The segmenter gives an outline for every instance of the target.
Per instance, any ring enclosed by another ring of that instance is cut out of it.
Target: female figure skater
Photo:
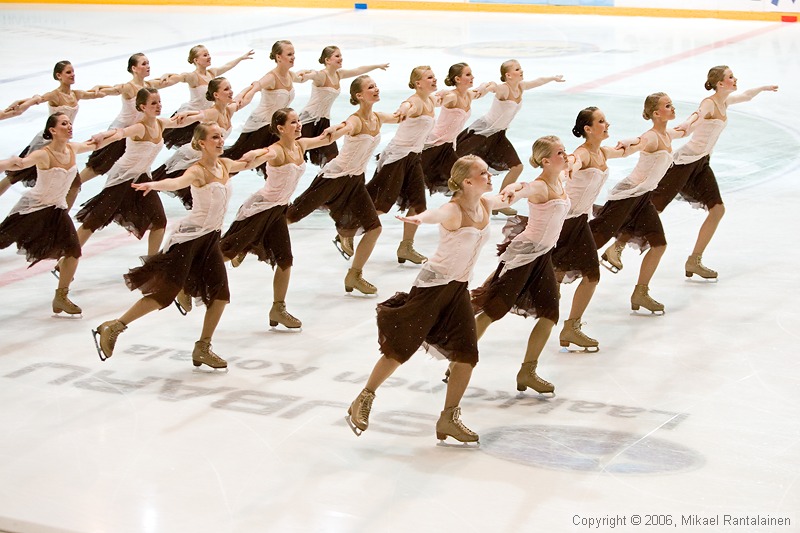
[[[105,97],[105,93],[99,92],[101,87],[97,86],[87,91],[71,89],[75,81],[75,69],[69,61],[60,61],[55,64],[53,71],[53,78],[59,82],[59,87],[42,95],[36,95],[30,98],[15,102],[9,109],[15,111],[20,114],[31,107],[45,102],[48,104],[49,114],[64,113],[69,119],[71,123],[75,120],[79,107],[79,101]],[[13,184],[21,182],[28,186],[33,186],[36,179],[36,166],[32,165],[20,171],[9,171],[0,182],[0,196]],[[36,150],[43,148],[49,142],[44,136],[46,132],[42,131],[36,135],[19,156],[24,157]],[[81,182],[77,181],[71,189],[67,199],[67,206],[73,205]]]
[[[213,122],[220,126],[224,139],[228,138],[232,130],[232,117],[237,111],[250,103],[256,92],[251,85],[234,98],[231,86],[226,78],[220,77],[211,80],[207,85],[206,100],[213,102],[212,107],[196,112],[200,115],[200,122]],[[179,177],[192,165],[200,159],[201,153],[193,148],[190,142],[184,144],[162,165],[152,172],[153,181]],[[179,198],[188,211],[192,206],[192,200],[190,187],[170,192]],[[185,129],[194,125],[190,125],[174,129]]]
[[[474,77],[470,66],[462,62],[451,66],[444,81],[445,85],[455,88],[441,96],[441,109],[433,127],[426,140],[420,156],[425,183],[431,194],[438,192],[450,194],[448,183],[451,168],[457,159],[455,147],[457,137],[463,129],[471,113],[471,102],[487,93],[488,84],[483,84],[477,89],[472,89]]]
[[[506,131],[521,107],[522,93],[526,90],[538,87],[551,82],[565,82],[562,75],[542,77],[529,81],[523,81],[523,71],[518,61],[512,59],[504,62],[500,68],[501,84],[490,84],[487,89],[495,93],[495,97],[487,114],[474,122],[458,136],[456,148],[457,155],[475,154],[483,158],[493,170],[508,171],[503,180],[501,190],[516,180],[523,170],[523,166],[513,146],[506,136]],[[517,212],[511,208],[506,208],[501,213],[511,217]]]
[[[241,61],[251,59],[254,53],[253,49],[220,67],[211,67],[211,55],[204,45],[196,45],[190,49],[187,62],[195,67],[194,71],[175,75],[169,80],[187,83],[190,95],[190,100],[182,105],[173,115],[205,110],[211,107],[212,103],[207,97],[209,82],[237,66]],[[183,146],[191,142],[195,125],[191,124],[180,128],[174,128],[164,134],[165,147],[170,148]]]
[[[408,86],[416,92],[403,102],[396,113],[401,122],[394,136],[381,154],[373,178],[366,186],[379,215],[388,212],[395,203],[410,217],[426,210],[425,187],[420,157],[426,139],[434,124],[435,99],[431,96],[437,90],[437,79],[429,66],[419,66],[412,69]],[[400,264],[407,260],[420,265],[428,259],[413,248],[414,238],[418,225],[406,222],[403,228],[403,238],[397,249],[397,259]]]
[[[574,344],[588,351],[597,351],[600,347],[598,341],[581,332],[581,319],[594,293],[600,278],[599,263],[594,240],[588,221],[588,216],[609,175],[609,171],[606,163],[609,158],[623,157],[623,150],[601,146],[602,142],[609,137],[609,124],[603,112],[595,107],[588,107],[578,113],[572,132],[576,137],[582,137],[586,140],[570,155],[571,177],[565,184],[565,189],[570,201],[570,208],[552,255],[557,281],[569,284],[577,278],[582,278],[574,294],[570,313],[560,334],[560,343],[563,348]]]
[[[267,148],[253,152],[262,161],[266,160],[266,182],[262,189],[251,195],[241,206],[233,223],[221,239],[220,247],[225,260],[236,260],[232,264],[237,267],[247,253],[253,253],[261,260],[276,268],[273,280],[273,305],[269,312],[269,322],[273,327],[279,324],[291,329],[301,328],[302,322],[287,312],[285,302],[293,259],[286,217],[288,204],[306,167],[303,155],[307,150],[322,146],[328,142],[331,129],[325,131],[321,136],[313,138],[300,138],[302,127],[297,113],[290,108],[276,110],[272,117],[272,128],[280,140]]]
[[[340,49],[335,46],[327,46],[322,51],[319,62],[324,68],[318,71],[311,70],[303,76],[303,80],[311,80],[312,84],[311,94],[308,102],[299,115],[302,126],[302,137],[317,137],[330,126],[330,115],[333,104],[341,92],[340,85],[342,79],[354,77],[364,74],[376,69],[384,70],[389,67],[389,63],[362,66],[354,69],[342,69],[343,58]],[[306,159],[315,165],[322,167],[325,163],[338,155],[338,147],[334,142],[327,145],[312,149],[306,154]]]
[[[111,357],[118,337],[131,322],[151,312],[170,306],[180,291],[191,297],[201,298],[207,307],[200,338],[195,344],[192,354],[193,365],[198,367],[204,364],[212,368],[226,368],[228,363],[211,350],[211,340],[226,305],[230,299],[227,277],[222,255],[219,248],[220,230],[231,193],[230,178],[232,173],[255,167],[259,160],[233,161],[221,157],[224,141],[221,129],[214,123],[201,123],[196,127],[192,144],[203,153],[201,159],[180,177],[156,182],[133,183],[129,185],[146,197],[150,191],[176,190],[190,185],[194,198],[192,212],[181,221],[176,231],[171,235],[162,251],[148,258],[143,266],[131,269],[124,277],[130,290],[140,289],[144,296],[119,318],[102,323],[93,332],[101,361]]]
[[[491,177],[486,164],[476,156],[464,156],[453,165],[450,187],[454,194],[452,199],[442,207],[412,216],[398,218],[408,223],[440,224],[440,243],[431,260],[423,266],[409,293],[399,293],[377,306],[377,318],[381,356],[374,368],[365,387],[350,406],[346,420],[355,434],[359,435],[368,428],[370,412],[377,388],[422,346],[446,356],[452,363],[443,410],[436,424],[436,437],[442,442],[449,436],[461,442],[478,442],[479,436],[461,422],[459,405],[470,379],[473,367],[479,362],[474,316],[467,287],[480,251],[490,234],[489,212],[493,207],[509,205],[501,195],[488,198],[483,197],[492,190]]]
[[[125,128],[134,124],[142,118],[141,112],[137,109],[136,98],[139,91],[144,88],[160,89],[174,85],[178,81],[174,74],[166,74],[159,78],[152,80],[145,80],[150,74],[150,64],[148,58],[142,53],[136,53],[129,57],[127,71],[132,74],[132,79],[125,83],[110,87],[100,88],[99,92],[104,95],[121,95],[122,109],[120,113],[108,129],[116,129]],[[121,138],[109,144],[103,143],[103,147],[91,153],[84,169],[80,174],[81,184],[99,175],[106,174],[126,150],[126,142]]]
[[[81,248],[74,225],[68,214],[67,194],[77,174],[76,154],[92,150],[95,146],[92,142],[78,143],[68,142],[72,137],[72,125],[68,115],[64,113],[56,113],[49,116],[46,122],[43,137],[48,143],[45,147],[32,152],[25,157],[0,162],[0,169],[36,167],[37,179],[33,188],[25,192],[4,221],[0,225],[0,250],[15,243],[20,251],[24,250],[30,266],[44,259],[62,259],[62,272],[52,303],[52,311],[57,315],[63,312],[70,316],[79,316],[83,310],[69,299],[68,294],[81,254]]]
[[[383,123],[398,123],[397,115],[373,111],[373,105],[380,100],[379,90],[375,82],[368,75],[361,75],[353,80],[350,87],[350,104],[360,106],[357,111],[336,127],[330,136],[331,143],[344,135],[342,150],[337,157],[327,163],[306,190],[294,200],[287,210],[287,220],[291,223],[297,222],[319,207],[327,208],[336,225],[337,231],[343,242],[349,242],[352,250],[352,239],[358,231],[364,231],[363,235],[354,251],[352,266],[348,271],[344,281],[346,293],[355,289],[364,294],[376,294],[377,288],[363,278],[362,271],[373,250],[382,228],[374,205],[364,184],[364,173],[368,162],[380,141],[380,130]]]
[[[515,224],[501,247],[500,263],[494,274],[480,287],[472,292],[473,306],[478,313],[476,319],[478,340],[490,324],[506,315],[510,311],[516,314],[538,318],[529,338],[523,362],[516,378],[518,392],[531,388],[540,393],[554,392],[554,385],[539,377],[536,372],[539,357],[558,319],[559,311],[559,298],[558,287],[551,260],[551,251],[556,243],[571,203],[562,185],[561,176],[569,163],[562,142],[556,136],[546,136],[535,141],[529,161],[534,168],[542,167],[542,173],[532,182],[521,184],[510,184],[502,192],[512,203],[519,198],[527,198],[530,216],[522,232]]]
[[[225,150],[224,157],[234,159],[238,159],[245,153],[252,150],[267,147],[277,142],[278,138],[270,132],[270,127],[272,115],[276,110],[288,107],[294,98],[295,94],[293,83],[306,81],[303,77],[304,72],[296,73],[290,70],[295,60],[295,52],[292,43],[287,40],[279,40],[274,43],[269,57],[276,62],[276,67],[251,85],[255,91],[261,91],[261,99],[258,106],[247,119],[240,135],[233,145]],[[261,166],[258,171],[264,174],[265,169]]]
[[[687,278],[695,274],[704,279],[717,279],[717,272],[704,266],[701,258],[713,236],[724,213],[725,209],[714,173],[710,166],[710,155],[719,137],[727,124],[727,106],[749,101],[764,91],[777,91],[778,87],[774,85],[763,86],[745,91],[738,95],[733,94],[737,89],[737,80],[728,66],[721,65],[710,68],[705,85],[706,90],[713,90],[714,94],[701,102],[699,109],[682,124],[691,134],[690,140],[676,151],[673,164],[652,193],[651,201],[660,213],[679,194],[693,205],[707,210],[707,216],[700,228],[692,254],[686,259],[685,274]]]
[[[145,195],[131,187],[131,183],[150,180],[150,167],[163,146],[162,130],[182,125],[187,121],[199,120],[198,114],[189,117],[177,116],[169,119],[159,118],[162,109],[159,92],[154,88],[141,88],[136,94],[135,111],[143,113],[143,118],[130,126],[97,134],[93,138],[100,146],[119,141],[126,142],[126,148],[123,155],[110,169],[103,190],[84,204],[75,217],[81,224],[77,231],[81,246],[85,244],[94,232],[105,227],[113,221],[130,231],[137,239],[142,239],[145,233],[149,231],[147,255],[153,255],[158,251],[162,241],[167,221],[159,195]]]
[[[631,309],[638,310],[641,306],[655,314],[664,314],[664,305],[649,297],[649,285],[666,247],[666,240],[658,213],[650,200],[651,194],[672,163],[671,140],[685,136],[685,131],[667,127],[667,122],[675,118],[675,109],[668,95],[661,92],[649,95],[644,102],[643,119],[653,121],[653,127],[633,141],[624,141],[619,144],[625,155],[640,152],[639,159],[631,174],[616,185],[609,194],[607,202],[589,223],[598,249],[616,235],[617,240],[603,254],[602,258],[611,265],[612,272],[618,272],[622,267],[620,255],[627,242],[646,253],[641,265],[638,281],[631,298]]]

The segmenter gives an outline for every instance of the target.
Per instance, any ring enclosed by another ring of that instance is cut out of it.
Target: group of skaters
[[[623,268],[622,252],[627,244],[645,253],[631,298],[631,309],[663,314],[664,306],[649,295],[649,285],[667,245],[659,214],[678,195],[708,212],[685,266],[686,275],[715,281],[718,273],[702,264],[702,257],[725,211],[709,157],[727,122],[727,107],[778,87],[764,86],[737,92],[737,80],[727,65],[710,68],[704,88],[712,92],[678,127],[668,125],[677,117],[672,101],[664,92],[646,96],[642,116],[653,126],[639,136],[604,146],[611,126],[602,110],[591,106],[578,112],[572,134],[583,141],[571,154],[556,135],[535,140],[528,162],[540,173],[534,180],[517,183],[524,166],[506,133],[520,108],[525,90],[564,80],[560,75],[525,80],[518,60],[502,62],[499,82],[474,83],[472,69],[465,63],[452,64],[444,81],[450,89],[440,91],[430,66],[418,66],[409,75],[410,94],[393,113],[375,110],[381,92],[368,72],[389,67],[383,63],[344,70],[340,48],[331,45],[322,50],[319,70],[294,70],[294,45],[284,40],[274,43],[270,55],[276,67],[237,94],[223,74],[254,55],[249,52],[220,67],[211,67],[211,56],[205,46],[192,47],[188,59],[194,71],[151,78],[149,60],[141,53],[129,57],[127,83],[74,90],[75,70],[68,61],[57,62],[52,75],[60,85],[51,92],[12,102],[0,118],[16,116],[35,105],[47,102],[50,113],[43,130],[20,155],[0,162],[0,195],[18,181],[30,186],[0,225],[0,249],[15,243],[31,264],[53,258],[58,285],[52,303],[53,313],[79,317],[83,310],[68,297],[83,246],[93,233],[115,222],[149,244],[141,265],[123,275],[126,285],[144,295],[129,310],[92,330],[100,359],[111,358],[119,335],[136,319],[174,303],[184,315],[201,301],[206,309],[201,333],[192,353],[193,365],[226,368],[226,361],[211,350],[211,340],[230,296],[225,261],[237,268],[249,253],[274,268],[270,325],[298,329],[303,323],[286,309],[286,298],[293,262],[289,226],[320,208],[327,210],[335,224],[334,244],[350,265],[344,277],[344,291],[372,295],[379,291],[363,274],[381,232],[380,216],[398,205],[404,229],[396,260],[422,265],[409,293],[398,293],[376,307],[381,356],[345,418],[357,435],[366,430],[376,390],[422,346],[449,359],[445,405],[436,426],[437,438],[476,444],[479,437],[460,421],[460,403],[478,359],[478,341],[490,324],[511,313],[536,318],[516,380],[518,390],[552,394],[555,386],[536,374],[539,357],[559,316],[559,284],[580,280],[559,336],[563,347],[597,352],[600,343],[581,331],[581,321],[599,282],[601,264],[616,273]],[[79,101],[119,94],[123,109],[108,129],[81,143],[71,141]],[[490,216],[508,216],[497,268],[480,287],[467,290],[482,247],[490,240]],[[234,174],[256,168],[265,178],[264,185],[245,200],[230,227],[222,233]],[[613,187],[604,206],[594,205],[609,176],[608,160],[638,153],[632,172]],[[192,98],[169,118],[162,118],[159,89],[186,82]],[[177,196],[190,211],[164,240],[167,218],[157,190]],[[440,242],[430,259],[414,248],[415,231],[422,223],[439,225]],[[79,208],[77,230],[69,214],[83,182],[105,174],[105,188]],[[332,125],[331,109],[348,77],[354,114]],[[235,115],[259,93],[260,99],[235,143],[225,148]],[[364,175],[386,124],[399,124],[392,139],[378,156],[377,169],[369,181]],[[310,99],[299,113],[291,107],[295,83],[312,82]],[[494,93],[489,112],[469,124],[472,100]],[[308,164],[320,167],[308,189],[294,196]],[[451,197],[442,207],[427,210],[425,190]],[[150,170],[163,145],[176,149],[163,166]],[[519,216],[511,205],[525,198],[529,217]],[[84,169],[78,173],[75,155],[92,151]],[[498,194],[493,194],[492,175],[506,172]],[[672,140],[685,137],[690,140],[673,153]]]

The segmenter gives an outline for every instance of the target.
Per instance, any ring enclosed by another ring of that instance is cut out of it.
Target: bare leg
[[[148,255],[154,255],[158,253],[160,249],[164,236],[165,232],[165,228],[158,229],[150,229],[148,236]]]
[[[79,173],[81,183],[84,183],[92,179],[98,175],[94,170],[86,166],[83,171]]]
[[[355,269],[362,270],[374,249],[376,243],[382,229],[381,227],[377,227],[366,232],[360,240],[357,246],[353,257],[352,268]]]
[[[277,267],[276,268],[273,279],[273,299],[277,302],[284,302],[287,294],[291,271],[291,267],[284,269]]]
[[[214,332],[215,332],[224,310],[228,302],[221,300],[214,300],[207,306],[200,338],[201,341],[210,342]]]
[[[139,300],[126,312],[118,320],[125,325],[129,325],[131,322],[140,318],[151,312],[158,310],[161,306],[154,298],[145,296]]]
[[[81,249],[92,235],[93,231],[85,228],[82,224],[77,230],[77,234]]]
[[[569,319],[580,319],[583,315],[590,302],[598,283],[590,281],[583,277],[577,288],[574,295],[570,312]]]
[[[381,356],[382,357],[378,360],[369,377],[365,387],[374,393],[382,384],[385,380],[393,374],[401,364],[396,360]]]
[[[529,337],[524,360],[525,363],[532,363],[537,362],[540,355],[550,335],[552,329],[555,324],[551,320],[544,318],[539,318]]]
[[[642,262],[638,279],[637,284],[648,286],[666,249],[666,245],[663,246],[651,247],[646,254]]]
[[[413,240],[417,231],[419,225],[408,223],[404,223],[403,228],[403,240]],[[413,209],[409,209],[407,212],[407,216],[412,216],[418,213]]]
[[[707,216],[700,229],[696,243],[694,247],[693,254],[703,254],[705,250],[712,238],[725,212],[725,208],[723,204],[717,204],[709,210]]]
[[[504,178],[501,187],[501,191],[507,186],[515,182],[521,174],[523,170],[523,165],[521,164],[511,168]]]
[[[11,183],[10,179],[6,176],[1,179],[0,181],[0,196],[6,192],[10,187]]]
[[[462,398],[469,383],[473,368],[469,363],[451,363],[451,371],[447,387],[445,403],[445,409],[456,407],[459,405]]]
[[[493,321],[489,316],[482,312],[476,316],[476,328],[477,338],[480,340],[488,327]]]
[[[59,289],[68,288],[73,280],[79,262],[78,258],[70,257],[63,257],[60,261],[60,268],[58,286]]]
[[[67,209],[70,210],[73,206],[75,202],[80,191],[80,181],[76,180],[77,183],[73,183],[68,192],[66,197]]]

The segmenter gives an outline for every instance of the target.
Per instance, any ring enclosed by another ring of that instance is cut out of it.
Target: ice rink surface
[[[369,430],[357,439],[342,419],[378,357],[375,303],[410,287],[419,269],[394,259],[402,225],[390,215],[364,276],[379,287],[378,298],[345,296],[342,281],[348,266],[332,245],[333,225],[326,213],[315,213],[291,228],[295,260],[287,305],[304,324],[299,334],[270,330],[266,317],[272,298],[272,271],[251,256],[237,270],[229,270],[232,298],[214,339],[214,350],[230,362],[227,374],[193,371],[189,356],[202,322],[202,308],[182,318],[173,306],[137,321],[121,336],[113,359],[99,362],[89,329],[124,312],[140,295],[128,291],[121,277],[147,248],[116,225],[99,232],[87,243],[70,296],[84,309],[83,320],[55,320],[48,309],[55,285],[48,262],[29,269],[11,247],[0,252],[0,530],[16,532],[525,532],[612,531],[800,531],[800,306],[800,251],[796,228],[800,199],[798,82],[800,78],[800,25],[763,22],[511,14],[257,8],[85,7],[4,5],[0,10],[0,104],[53,89],[52,65],[65,58],[75,65],[78,89],[127,81],[127,56],[144,51],[152,63],[152,75],[191,70],[185,59],[192,44],[206,44],[217,67],[252,48],[257,55],[226,74],[236,92],[272,68],[267,51],[277,39],[291,39],[297,50],[296,68],[315,68],[322,46],[336,43],[343,51],[345,68],[389,61],[390,69],[373,73],[383,96],[376,109],[392,112],[411,92],[406,86],[412,66],[430,64],[442,83],[450,64],[467,61],[479,82],[498,79],[500,62],[516,57],[527,79],[562,73],[567,82],[529,90],[508,135],[525,161],[534,138],[558,134],[570,151],[580,143],[569,134],[579,109],[599,105],[612,124],[611,140],[637,136],[650,127],[641,117],[642,99],[651,92],[666,91],[685,118],[703,98],[706,72],[713,65],[730,64],[742,90],[771,83],[781,88],[729,109],[729,124],[711,158],[728,211],[703,261],[721,273],[717,284],[686,280],[682,269],[705,213],[675,201],[662,215],[669,246],[651,285],[651,294],[666,305],[665,317],[635,315],[628,304],[641,258],[629,248],[620,274],[603,273],[583,330],[601,342],[596,354],[562,353],[556,327],[540,360],[539,374],[556,385],[555,398],[516,393],[514,380],[533,321],[511,315],[491,327],[480,343],[481,357],[462,405],[464,422],[482,436],[479,451],[437,447],[433,427],[444,402],[443,362],[420,352],[378,391]],[[45,124],[46,105],[0,123],[0,158],[17,154]],[[105,129],[120,109],[118,97],[83,102],[74,127],[76,141]],[[262,181],[254,172],[237,175],[228,218]],[[189,98],[185,85],[161,90],[165,116]],[[493,244],[485,247],[472,282],[479,283],[497,266]],[[420,228],[416,249],[432,254],[439,235],[435,226]],[[608,188],[625,176],[636,157],[612,163]],[[351,114],[346,82],[334,109],[334,121]],[[3,217],[24,190],[18,184],[0,198]],[[176,199],[163,196],[171,223],[186,214]],[[79,203],[101,190],[103,177],[85,184]],[[296,85],[295,109],[303,108],[311,86]],[[575,285],[562,287],[562,318],[568,311]],[[789,525],[745,525],[744,519],[789,520]],[[489,109],[488,97],[473,104],[473,119]],[[492,242],[500,242],[503,218],[495,218]],[[249,110],[236,116],[234,139]],[[314,178],[310,165],[298,193]],[[522,180],[537,176],[527,164]],[[383,146],[396,127],[386,126]],[[446,200],[434,195],[430,207]]]

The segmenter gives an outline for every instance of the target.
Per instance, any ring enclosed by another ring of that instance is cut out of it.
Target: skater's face
[[[209,51],[205,47],[199,48],[199,50],[194,60],[195,65],[206,68],[211,65],[211,57]]]
[[[663,120],[668,121],[676,118],[676,111],[674,106],[671,100],[668,96],[662,96],[659,100],[659,104],[655,114],[656,115]]]
[[[290,68],[294,65],[295,57],[295,51],[293,45],[289,44],[284,45],[281,53],[276,55],[276,60],[277,64],[286,66]]]
[[[61,72],[56,75],[57,80],[62,83],[69,85],[74,84],[75,80],[75,73],[73,65],[67,65]]]
[[[488,167],[486,163],[482,161],[476,161],[473,166],[471,172],[470,177],[463,182],[469,186],[477,187],[481,194],[492,191],[491,173],[488,171]]]
[[[206,137],[199,141],[202,151],[219,156],[223,153],[225,140],[221,128],[217,125],[211,125],[206,133]]]
[[[221,82],[219,86],[217,91],[213,95],[215,99],[224,103],[229,103],[233,101],[233,90],[230,83],[226,80]]]
[[[420,79],[415,82],[417,89],[426,92],[433,92],[437,90],[437,80],[432,70],[426,70],[422,75],[421,79]]]
[[[370,78],[367,78],[363,80],[361,87],[361,92],[357,93],[357,98],[364,101],[366,103],[374,103],[380,101],[380,92],[375,81]]]
[[[593,138],[600,139],[600,140],[609,138],[609,132],[610,124],[607,120],[603,112],[598,109],[593,112],[591,125],[586,127],[587,136]]]
[[[325,60],[326,65],[332,65],[338,68],[342,68],[343,60],[341,52],[338,48]]]
[[[732,73],[731,69],[726,69],[723,75],[723,79],[717,84],[718,89],[722,89],[728,92],[732,92],[737,90],[737,84],[738,80]]]
[[[550,165],[552,170],[559,171],[565,170],[568,165],[567,153],[562,143],[558,142],[552,144],[551,154],[543,160],[543,164]]]
[[[140,77],[145,78],[150,75],[150,64],[148,58],[145,56],[141,56],[138,61],[136,65],[132,67],[132,72],[139,75]]]
[[[157,117],[161,113],[162,109],[160,94],[154,93],[148,96],[146,103],[142,105],[140,111],[147,116],[153,117]]]
[[[520,64],[516,61],[512,61],[509,65],[508,69],[505,73],[505,82],[514,81],[521,81],[523,78],[523,71]]]
[[[296,139],[301,137],[302,127],[298,114],[294,111],[287,113],[286,122],[278,128],[281,137],[287,137],[291,139]]]
[[[474,76],[470,67],[466,66],[463,70],[461,75],[455,77],[456,86],[460,88],[468,88],[473,86],[474,80]]]
[[[73,134],[73,129],[71,121],[67,116],[62,114],[63,115],[59,115],[55,125],[49,129],[53,139],[68,140],[72,138]]]

